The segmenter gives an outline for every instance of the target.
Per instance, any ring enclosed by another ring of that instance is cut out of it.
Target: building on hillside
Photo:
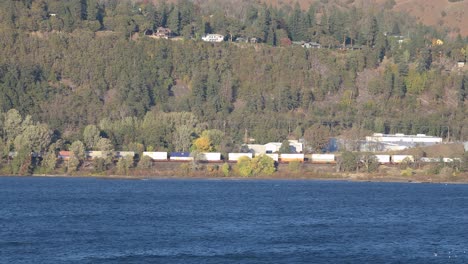
[[[468,152],[468,141],[464,142],[464,148],[465,152]]]
[[[301,46],[305,48],[319,49],[321,48],[321,44],[320,44],[316,42],[307,42],[301,45]]]
[[[280,142],[270,142],[264,145],[256,144],[250,144],[246,145],[248,149],[248,152],[254,154],[267,154],[278,153],[281,147],[282,143]],[[290,150],[291,153],[302,153],[303,151],[303,143],[302,143],[297,140],[289,140]]]
[[[71,151],[59,151],[58,155],[58,159],[65,160],[69,160],[71,155]]]
[[[257,144],[247,144],[248,152],[253,154],[256,155],[260,154],[264,154],[266,153],[266,149],[265,145]]]
[[[442,143],[442,138],[440,137],[428,136],[424,134],[411,135],[399,134],[389,134],[375,133],[371,136],[367,136],[365,140],[360,143],[360,151],[384,151],[401,150],[421,146],[429,146]]]
[[[204,41],[207,42],[223,42],[225,37],[223,35],[217,34],[209,34],[202,37],[203,42]]]
[[[153,35],[156,38],[168,39],[172,37],[173,37],[173,33],[172,33],[171,29],[162,27],[158,27],[156,31]]]
[[[463,68],[465,65],[465,61],[458,61],[457,64],[458,69],[459,68]]]

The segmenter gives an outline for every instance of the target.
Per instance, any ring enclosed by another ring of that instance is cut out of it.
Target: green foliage
[[[401,172],[401,176],[407,177],[411,177],[414,173],[413,169],[412,169],[408,167],[408,168],[402,170]]]
[[[231,169],[230,165],[228,163],[224,163],[221,168],[222,174],[223,172],[224,177],[228,177],[230,175]]]
[[[291,153],[290,145],[288,140],[284,140],[281,145],[279,151],[281,153],[282,153],[286,154]]]
[[[85,145],[88,150],[94,150],[95,147],[97,147],[98,142],[100,139],[100,130],[94,125],[89,125],[85,127],[83,134],[83,141]]]
[[[301,171],[302,167],[302,163],[298,161],[291,161],[290,163],[289,161],[288,167],[288,171],[294,172],[298,172]]]
[[[236,169],[239,175],[243,177],[248,177],[252,175],[252,171],[251,160],[250,158],[244,156],[244,157],[239,158],[236,165]]]
[[[32,174],[33,166],[32,168],[31,156],[31,152],[25,149],[21,149],[13,159],[11,163],[11,170],[12,174],[17,175],[28,175]]]
[[[118,162],[117,160],[116,169],[118,174],[123,175],[129,175],[130,168],[134,167],[133,166],[133,158],[129,156],[126,157],[120,158],[119,158]]]
[[[150,169],[152,167],[153,163],[151,157],[147,156],[143,156],[138,163],[138,168],[143,169]]]
[[[29,125],[23,128],[21,133],[15,138],[14,143],[16,150],[25,150],[31,152],[35,152],[40,153],[47,149],[50,143],[51,143],[52,133],[49,129],[46,124],[40,124],[38,125]]]
[[[366,153],[361,156],[361,163],[363,166],[365,170],[365,172],[369,173],[377,171],[377,170],[379,166],[379,162],[376,156],[370,153]]]
[[[254,157],[250,162],[251,171],[252,175],[256,176],[261,175],[269,175],[273,174],[276,170],[275,165],[275,161],[270,157],[266,155],[261,155]]]
[[[45,156],[44,156],[41,164],[43,168],[45,173],[49,173],[53,172],[56,168],[57,164],[57,155],[54,150],[49,150]]]
[[[95,158],[94,160],[93,158],[93,163],[94,171],[99,173],[107,170],[109,164],[107,160],[103,158]]]
[[[359,167],[359,155],[356,153],[348,151],[346,151],[342,153],[341,157],[338,162],[339,162],[339,166],[341,171],[345,171],[350,172],[356,171]]]
[[[74,141],[70,147],[70,157],[67,163],[68,163],[67,171],[69,172],[73,171],[77,171],[86,157],[85,148],[84,144],[80,141]]]

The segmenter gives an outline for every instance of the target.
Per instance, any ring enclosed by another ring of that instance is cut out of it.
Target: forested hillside
[[[467,86],[466,68],[457,68],[457,62],[466,60],[468,39],[460,37],[450,39],[443,33],[416,23],[411,17],[385,10],[372,11],[357,8],[345,9],[312,5],[305,12],[298,5],[278,8],[243,0],[237,7],[227,4],[203,6],[190,1],[152,3],[114,0],[22,0],[0,2],[0,109],[3,113],[0,119],[3,155],[14,150],[46,151],[51,143],[57,149],[67,149],[71,142],[84,139],[83,130],[93,124],[97,130],[97,138],[109,138],[114,149],[188,150],[192,142],[206,130],[222,132],[223,136],[213,147],[221,151],[237,150],[246,138],[253,138],[258,143],[305,137],[311,141],[324,135],[362,136],[367,131],[394,133],[424,133],[459,140],[468,139]],[[156,39],[145,36],[144,31],[162,26],[170,28],[178,37],[174,39]],[[219,33],[227,36],[224,43],[207,43],[199,40],[206,33]],[[306,49],[290,41],[313,41],[321,44],[321,49]],[[44,136],[35,138],[46,143],[40,145],[22,144],[24,138],[32,139],[38,128]],[[259,39],[257,44],[230,42],[239,37]],[[21,116],[10,110],[17,109]],[[90,143],[88,149],[97,148]]]

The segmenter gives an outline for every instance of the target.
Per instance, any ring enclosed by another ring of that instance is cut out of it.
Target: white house
[[[389,151],[402,150],[419,146],[428,146],[442,143],[442,138],[440,137],[428,136],[424,134],[411,135],[399,134],[389,134],[375,133],[371,136],[367,136],[365,141],[360,143],[360,151]]]
[[[209,34],[202,37],[203,42],[204,41],[209,42],[223,42],[224,40],[224,36],[219,34]]]
[[[279,152],[279,151],[281,147],[282,143],[278,142],[272,142],[265,144],[265,149],[266,153],[274,153]],[[303,144],[301,143],[297,140],[289,140],[290,150],[293,153],[302,153],[303,151]]]
[[[375,133],[371,136],[366,136],[366,141],[376,142],[389,143],[420,143],[424,145],[426,145],[442,143],[442,138],[438,137],[430,136],[428,136],[424,134],[410,135],[400,134],[387,134]]]

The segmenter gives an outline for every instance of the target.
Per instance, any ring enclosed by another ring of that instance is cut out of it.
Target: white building
[[[375,133],[371,136],[367,136],[365,141],[360,142],[360,151],[391,151],[402,150],[415,147],[422,146],[428,146],[442,143],[442,138],[432,136],[428,136],[424,134],[411,135],[399,134],[387,134]]]
[[[373,136],[368,136],[366,137],[366,141],[371,142],[394,143],[396,144],[401,143],[420,143],[424,145],[426,145],[437,144],[442,143],[442,138],[438,137],[430,136],[428,136],[424,134],[410,135],[400,134],[388,134],[374,133]]]
[[[209,42],[223,42],[224,40],[224,36],[219,34],[209,34],[202,37],[203,42],[204,41]]]
[[[282,143],[278,142],[271,142],[264,145],[254,144],[248,144],[247,146],[249,150],[250,153],[257,154],[265,154],[278,153],[281,147]],[[289,144],[291,153],[302,153],[303,151],[303,144],[301,143],[297,140],[289,140]]]

